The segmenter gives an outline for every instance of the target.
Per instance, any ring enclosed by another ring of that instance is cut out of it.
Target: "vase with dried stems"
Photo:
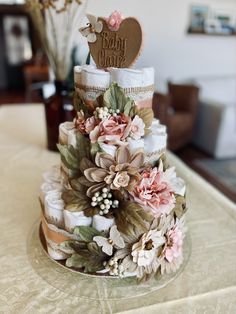
[[[72,98],[68,89],[67,78],[72,65],[71,60],[72,51],[74,47],[75,38],[78,34],[79,27],[83,20],[87,2],[86,0],[26,0],[26,6],[34,24],[41,42],[42,48],[46,55],[54,76],[55,94],[44,100],[46,117],[47,131],[48,149],[53,150],[57,150],[56,146],[58,139],[58,128],[60,123],[73,119],[74,113],[72,103]]]

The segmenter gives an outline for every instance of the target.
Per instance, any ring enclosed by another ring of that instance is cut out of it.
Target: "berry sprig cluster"
[[[114,199],[112,194],[108,188],[103,188],[101,192],[97,192],[93,195],[91,205],[93,207],[99,207],[100,209],[99,214],[102,216],[108,214],[110,209],[113,208],[113,209],[118,208],[119,204],[119,201]]]
[[[104,262],[103,264],[106,269],[109,270],[109,275],[114,276],[118,276],[122,278],[124,274],[124,269],[122,265],[119,265],[117,257],[112,257],[108,262]]]
[[[110,109],[112,108],[108,109],[107,107],[97,107],[95,111],[93,113],[95,117],[100,119],[101,120],[107,119],[110,116],[118,116],[116,115],[120,114],[120,110],[118,109]]]

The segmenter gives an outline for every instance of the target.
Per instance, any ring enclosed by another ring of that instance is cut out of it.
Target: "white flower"
[[[143,235],[139,241],[132,246],[132,250],[131,254],[133,258],[133,262],[137,264],[138,266],[142,266],[146,267],[152,264],[153,261],[156,257],[158,248],[165,243],[165,238],[162,236],[160,231],[155,230],[151,230],[147,233],[143,234]]]
[[[136,115],[133,120],[132,119],[131,126],[130,137],[134,139],[134,140],[138,140],[139,139],[143,136],[144,136],[145,132],[145,125],[142,119],[137,115]]]
[[[103,28],[103,25],[102,21],[98,21],[98,18],[92,15],[88,14],[87,13],[87,17],[89,21],[88,26],[89,27],[80,28],[80,31],[82,35],[86,37],[89,43],[93,43],[96,42],[97,38],[97,33],[101,33]]]
[[[120,265],[125,272],[136,273],[137,278],[141,279],[146,275],[150,275],[155,274],[158,270],[160,266],[159,253],[163,246],[166,240],[158,226],[158,220],[155,219],[151,224],[150,227],[151,228],[148,232],[140,234],[140,231],[136,230],[133,235],[129,235],[121,234],[125,242],[125,248],[117,250],[114,256],[120,261]]]

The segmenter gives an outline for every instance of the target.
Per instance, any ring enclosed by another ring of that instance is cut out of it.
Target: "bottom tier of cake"
[[[72,208],[66,206],[65,194],[68,189],[68,183],[61,175],[61,168],[55,165],[50,171],[44,174],[44,182],[41,187],[40,201],[42,210],[40,236],[45,249],[50,257],[62,265],[73,270],[99,276],[127,277],[136,277],[140,280],[145,280],[151,277],[165,274],[174,273],[178,270],[183,261],[183,245],[186,231],[184,218],[185,209],[185,183],[175,175],[172,179],[175,190],[175,205],[170,213],[157,218],[152,217],[136,203],[130,202],[122,207],[117,208],[109,215],[98,213],[86,212]],[[105,189],[101,192],[108,195],[109,190]]]

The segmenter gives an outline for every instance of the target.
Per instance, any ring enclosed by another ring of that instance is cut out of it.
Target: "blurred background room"
[[[230,0],[118,0],[80,0],[66,1],[36,0],[0,0],[0,131],[32,145],[39,145],[44,148],[55,149],[58,124],[64,121],[73,119],[73,66],[93,62],[90,57],[86,39],[81,36],[78,29],[84,24],[86,12],[102,16],[109,16],[112,11],[118,9],[126,16],[135,16],[141,21],[144,31],[144,48],[135,66],[154,66],[156,75],[153,108],[156,117],[163,124],[167,125],[169,150],[173,151],[182,160],[236,203],[236,0]],[[34,128],[40,118],[45,124],[44,128]]]

